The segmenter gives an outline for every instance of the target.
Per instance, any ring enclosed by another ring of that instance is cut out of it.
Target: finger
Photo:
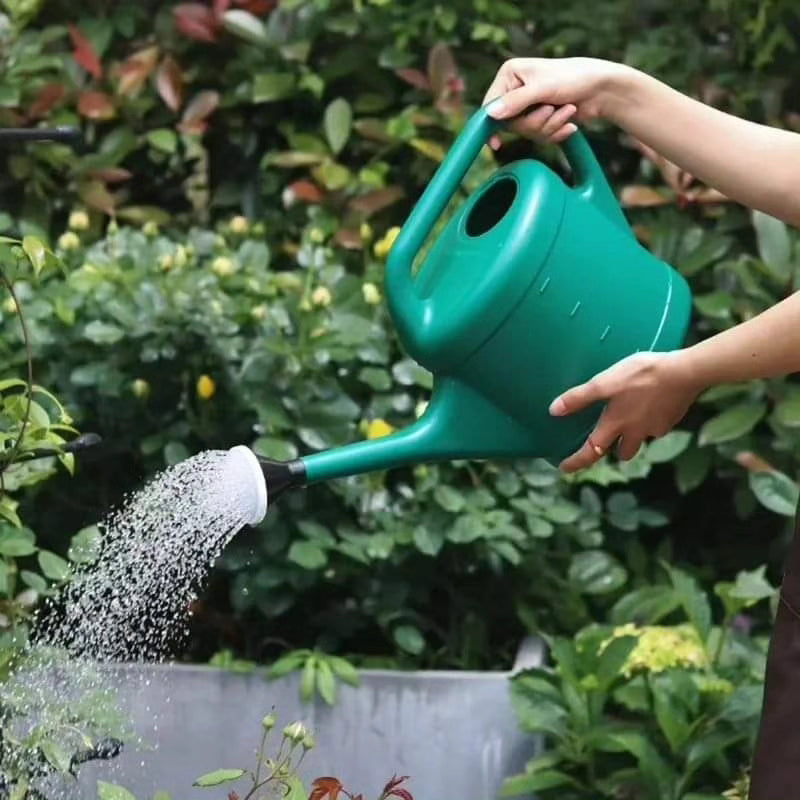
[[[618,423],[611,418],[606,410],[601,415],[593,430],[580,449],[561,462],[560,467],[564,472],[573,472],[590,466],[598,461],[611,451],[620,436],[620,429]]]
[[[542,105],[527,114],[519,117],[514,120],[510,127],[519,134],[526,136],[539,135],[543,127],[555,111],[554,107],[550,105]]]
[[[572,104],[567,104],[555,110],[543,124],[540,131],[541,135],[546,138],[550,138],[552,135],[563,127],[577,111],[577,107]]]
[[[527,83],[508,90],[500,97],[486,107],[487,113],[494,118],[500,120],[510,119],[519,116],[527,109],[534,105],[538,105],[546,94],[540,87]]]
[[[555,144],[558,144],[564,141],[576,132],[578,128],[574,123],[568,123],[555,133],[549,137],[549,141]]]
[[[625,433],[621,438],[618,447],[618,455],[621,460],[627,461],[633,458],[639,451],[643,442],[643,437],[629,433]]]
[[[489,144],[492,150],[496,151],[499,150],[502,144],[500,137],[498,135],[494,135],[490,137]]]
[[[553,416],[564,416],[578,412],[598,401],[608,399],[610,394],[596,375],[589,382],[572,387],[553,400],[549,408],[549,413]]]
[[[493,101],[501,97],[511,90],[522,86],[522,81],[511,66],[508,62],[500,68],[485,95],[482,104],[484,106]]]

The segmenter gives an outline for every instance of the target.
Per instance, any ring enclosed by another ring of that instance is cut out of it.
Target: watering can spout
[[[382,471],[410,465],[461,459],[483,460],[493,458],[531,457],[535,454],[544,457],[551,455],[541,443],[537,443],[533,433],[470,387],[453,378],[443,378],[436,381],[430,403],[424,414],[412,425],[383,437],[344,445],[285,462],[257,457],[267,485],[270,502],[281,492],[309,484],[375,471]]]

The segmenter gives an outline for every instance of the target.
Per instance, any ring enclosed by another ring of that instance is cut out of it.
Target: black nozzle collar
[[[268,459],[261,457],[256,454],[266,482],[268,499],[270,503],[285,491],[289,489],[303,487],[306,483],[306,468],[304,462],[300,459],[285,462]]]

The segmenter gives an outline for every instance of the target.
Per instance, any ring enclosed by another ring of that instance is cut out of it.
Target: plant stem
[[[10,280],[2,269],[0,269],[0,281],[8,290],[15,304],[22,331],[27,367],[27,379],[26,406],[19,433],[9,457],[0,467],[0,479],[7,468],[13,463],[19,453],[29,419],[32,400],[33,382],[32,352],[28,330],[19,299]]]

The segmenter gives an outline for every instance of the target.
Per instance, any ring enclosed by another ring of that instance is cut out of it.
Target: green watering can
[[[289,487],[415,463],[460,459],[501,459],[539,457],[555,464],[577,449],[586,439],[602,411],[601,404],[568,417],[554,418],[547,411],[554,397],[636,351],[673,350],[683,345],[690,317],[691,297],[687,282],[673,269],[638,244],[588,143],[578,130],[562,146],[577,181],[571,188],[543,163],[532,159],[521,160],[499,169],[454,214],[414,276],[413,262],[477,156],[500,125],[481,108],[469,120],[400,231],[387,260],[386,292],[389,309],[405,351],[434,375],[432,397],[424,414],[413,424],[388,436],[338,447],[283,463],[259,458],[270,498]]]

